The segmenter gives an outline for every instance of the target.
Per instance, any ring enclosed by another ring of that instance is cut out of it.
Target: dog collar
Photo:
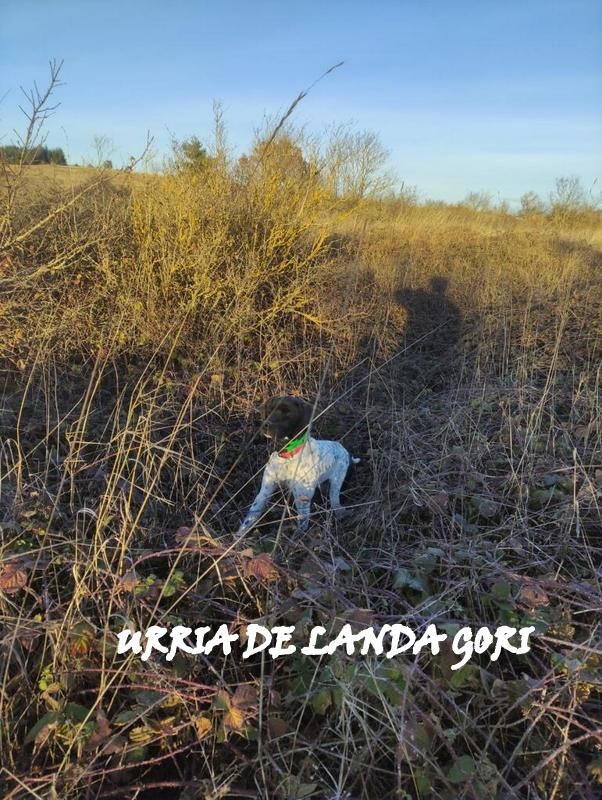
[[[287,444],[283,449],[278,452],[279,457],[284,458],[291,458],[298,454],[304,447],[308,438],[308,432],[305,433],[287,443]]]

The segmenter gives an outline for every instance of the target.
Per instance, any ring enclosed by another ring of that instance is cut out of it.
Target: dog
[[[292,491],[301,531],[306,531],[309,525],[311,502],[317,487],[329,480],[329,500],[334,513],[339,519],[347,512],[340,504],[340,490],[351,463],[358,463],[339,442],[313,439],[310,434],[309,427],[312,419],[313,405],[299,397],[285,396],[271,399],[264,407],[263,431],[265,436],[275,442],[279,449],[272,453],[264,470],[261,487],[239,529],[239,534],[253,527],[261,516],[271,495],[278,486],[284,486]]]

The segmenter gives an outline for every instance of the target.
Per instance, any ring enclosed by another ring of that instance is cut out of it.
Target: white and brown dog
[[[278,485],[291,489],[299,519],[299,527],[304,531],[308,529],[311,503],[316,487],[329,480],[329,497],[331,506],[337,516],[342,516],[345,511],[340,502],[340,490],[351,462],[358,463],[339,442],[313,439],[310,435],[309,427],[312,420],[313,405],[300,398],[287,396],[274,398],[267,403],[264,409],[263,433],[276,443],[279,449],[271,455],[264,471],[261,487],[238,531],[243,532],[253,527],[261,516],[271,495]]]

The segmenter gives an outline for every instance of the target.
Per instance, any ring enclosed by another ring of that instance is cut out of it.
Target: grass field
[[[598,797],[602,778],[600,617],[602,530],[601,364],[602,226],[599,211],[515,215],[496,210],[339,196],[310,170],[292,169],[290,158],[272,159],[266,156],[243,170],[216,158],[203,168],[142,177],[74,168],[29,168],[3,221],[0,269],[0,618],[1,622],[0,741],[3,798],[338,798],[464,798],[560,800]],[[116,634],[125,627],[226,625],[241,637],[251,623],[294,626],[294,643],[305,644],[311,627],[321,624],[331,640],[346,622],[355,630],[401,621],[421,634],[430,622],[452,635],[461,627],[535,626],[528,654],[476,655],[460,670],[447,642],[439,655],[347,656],[344,647],[331,656],[241,657],[238,643],[229,656],[118,656]],[[263,400],[285,392],[318,400],[317,436],[340,439],[361,462],[349,477],[345,500],[354,513],[337,523],[318,497],[309,534],[298,535],[287,497],[278,498],[266,522],[241,538],[235,532],[255,492],[269,449],[255,436]]]

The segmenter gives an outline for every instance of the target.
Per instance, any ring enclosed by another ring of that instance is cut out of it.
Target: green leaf
[[[70,702],[65,705],[64,712],[66,718],[73,722],[83,722],[86,718],[90,717],[90,710],[82,705],[72,702]]]
[[[460,689],[469,686],[477,688],[478,684],[479,669],[477,665],[473,664],[467,664],[456,671],[452,671],[448,681],[449,687],[453,689]]]
[[[395,588],[403,588],[409,585],[410,581],[412,578],[411,573],[405,568],[400,568],[396,573],[393,586]]]
[[[344,696],[344,692],[342,686],[337,686],[332,689],[332,694],[333,702],[336,708],[341,708],[343,703]]]
[[[293,673],[295,675],[292,688],[292,692],[296,695],[306,694],[311,688],[314,677],[314,670],[309,659],[302,660],[298,660],[293,663],[294,668]]]
[[[470,501],[471,505],[475,508],[480,517],[487,519],[495,516],[499,510],[498,504],[490,498],[479,496],[473,496]]]
[[[379,671],[380,674],[373,675],[369,673],[364,673],[359,676],[358,682],[361,687],[375,698],[380,699],[384,697],[393,705],[399,705],[403,697],[403,693],[405,682],[402,676],[395,682],[388,679]]]
[[[547,506],[552,500],[555,494],[555,487],[553,486],[547,489],[535,489],[530,491],[528,504],[531,509],[539,510]]]
[[[406,682],[404,675],[398,664],[391,662],[384,662],[379,668],[379,674],[383,674],[387,679],[397,684],[401,688],[405,688]]]
[[[41,717],[28,733],[24,741],[25,745],[34,741],[38,734],[48,725],[50,725],[63,719],[62,712],[56,711],[49,711]]]
[[[475,774],[477,767],[476,763],[472,757],[466,755],[457,759],[449,771],[447,777],[451,783],[456,784],[464,782]]]
[[[315,791],[317,787],[318,783],[302,783],[298,777],[293,775],[288,775],[279,786],[279,796],[287,797],[287,800],[302,800],[311,796]]]
[[[147,749],[144,745],[133,749],[127,753],[126,758],[126,763],[136,763],[145,760],[147,755]]]
[[[164,598],[170,597],[178,592],[185,581],[183,570],[175,570],[164,584],[162,593]]]
[[[332,703],[332,697],[330,689],[323,688],[313,695],[311,699],[310,704],[315,713],[322,715],[324,715]]]
[[[507,583],[501,582],[496,582],[491,588],[489,594],[494,601],[504,601],[509,599],[511,595],[512,589],[511,585]]]
[[[217,710],[229,711],[232,705],[230,696],[228,694],[225,690],[221,690],[216,693],[211,707]]]
[[[124,725],[134,721],[140,719],[140,714],[137,710],[129,709],[120,712],[112,719],[112,723],[116,725]]]
[[[443,631],[447,634],[450,639],[453,639],[462,626],[457,623],[447,623],[440,626]]]
[[[430,798],[432,790],[432,783],[424,768],[419,767],[414,770],[414,778],[416,789],[419,795],[429,796]]]
[[[141,690],[134,692],[134,697],[139,704],[145,707],[155,706],[160,704],[167,697],[166,693],[152,690]]]
[[[396,573],[393,586],[396,588],[403,588],[408,587],[416,591],[425,592],[426,590],[426,584],[422,577],[414,575],[408,570],[405,568],[400,568]]]
[[[464,516],[457,513],[453,515],[453,519],[456,524],[460,526],[463,532],[470,535],[478,534],[478,526],[466,520]]]
[[[420,554],[415,558],[414,562],[418,570],[427,575],[431,574],[437,566],[437,562],[445,553],[439,548],[431,547],[425,552]]]

